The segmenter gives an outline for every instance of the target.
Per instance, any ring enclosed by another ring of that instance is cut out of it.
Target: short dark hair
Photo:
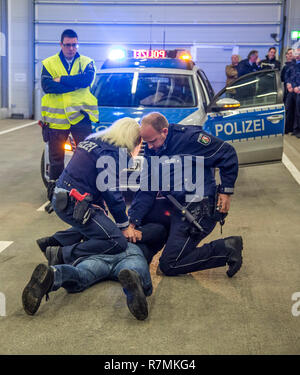
[[[66,29],[66,31],[65,29],[61,35],[61,42],[62,44],[65,37],[70,38],[76,38],[78,39],[77,33],[73,30],[71,29]]]
[[[269,52],[273,49],[274,49],[276,53],[276,49],[273,45],[273,47],[270,47],[268,51]]]
[[[165,116],[158,112],[151,112],[143,117],[141,121],[141,124],[144,125],[151,125],[157,132],[161,132],[163,128],[168,128],[169,126],[169,124]]]
[[[247,58],[250,59],[251,55],[256,54],[258,54],[258,51],[256,50],[251,50],[249,53]]]

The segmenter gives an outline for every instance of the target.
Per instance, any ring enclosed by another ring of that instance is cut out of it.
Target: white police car
[[[278,71],[272,70],[264,70],[248,74],[239,78],[215,95],[210,83],[203,71],[194,64],[189,53],[181,50],[168,51],[162,50],[136,50],[130,51],[130,55],[121,49],[111,51],[110,58],[106,60],[97,75],[92,91],[98,100],[100,120],[98,124],[93,124],[94,132],[103,129],[122,117],[130,117],[140,120],[145,114],[155,111],[162,113],[170,123],[178,123],[186,125],[202,125],[204,130],[233,144],[237,151],[240,164],[248,164],[275,161],[281,160],[283,149],[284,119],[284,109],[282,88]],[[44,177],[47,181],[47,155],[42,163]],[[66,157],[66,163],[72,153],[68,151]]]

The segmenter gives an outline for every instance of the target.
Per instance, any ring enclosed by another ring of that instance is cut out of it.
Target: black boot
[[[62,245],[53,237],[52,236],[48,237],[44,237],[36,240],[36,242],[39,247],[44,254],[45,252],[47,247],[52,246],[58,246]]]
[[[64,264],[62,253],[62,248],[59,246],[50,246],[46,248],[46,250],[45,255],[48,261],[48,266],[53,266],[55,265]]]
[[[40,305],[42,299],[44,295],[46,295],[46,299],[51,288],[54,282],[54,272],[52,268],[47,266],[44,264],[40,264],[34,269],[33,273],[29,282],[24,289],[22,295],[22,299],[23,307],[26,313],[30,315],[34,315],[38,309]]]
[[[130,311],[138,320],[145,320],[148,315],[148,308],[146,298],[141,283],[139,275],[135,271],[124,269],[119,272],[118,278],[122,286],[127,298],[127,304]]]
[[[228,277],[232,277],[238,272],[242,265],[242,256],[243,242],[242,237],[238,236],[231,236],[233,237],[228,237],[224,239],[225,246],[229,253],[227,262],[229,266],[227,273]]]

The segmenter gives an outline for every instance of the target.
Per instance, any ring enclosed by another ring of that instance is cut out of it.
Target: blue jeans
[[[75,266],[66,264],[51,266],[55,269],[54,276],[54,283],[52,289],[53,292],[63,286],[69,293],[81,292],[95,283],[105,280],[118,280],[118,275],[121,270],[128,269],[137,272],[139,275],[144,292],[146,296],[150,296],[152,292],[152,283],[147,262],[141,250],[136,244],[128,243],[126,251],[118,254],[101,254],[89,256]]]

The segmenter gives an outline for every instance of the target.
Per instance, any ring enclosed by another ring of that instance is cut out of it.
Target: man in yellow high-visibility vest
[[[62,33],[60,42],[61,50],[60,52],[42,61],[43,66],[42,69],[41,84],[45,94],[42,99],[41,108],[43,121],[47,124],[47,137],[49,145],[50,173],[50,184],[54,184],[64,168],[64,144],[71,131],[76,144],[82,141],[92,132],[91,121],[97,122],[99,118],[97,99],[91,94],[90,89],[95,77],[95,63],[91,58],[81,55],[77,52],[78,46],[78,35],[72,30],[68,29]]]

